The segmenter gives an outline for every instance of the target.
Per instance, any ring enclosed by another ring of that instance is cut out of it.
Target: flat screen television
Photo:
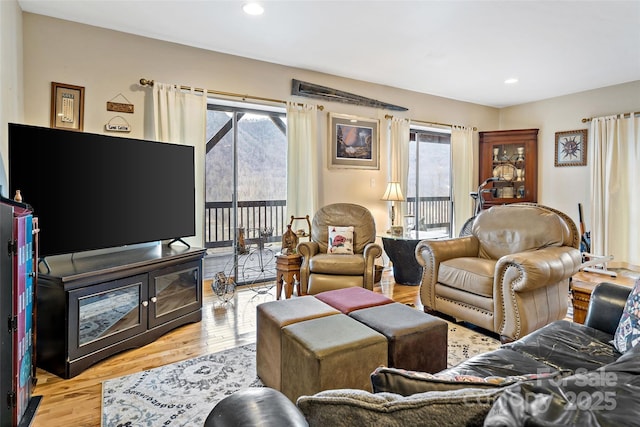
[[[15,124],[9,124],[9,198],[19,189],[24,202],[32,206],[34,215],[38,217],[40,232],[39,256],[44,257],[186,237],[195,235],[195,199],[194,148],[190,146],[156,142],[113,136]]]

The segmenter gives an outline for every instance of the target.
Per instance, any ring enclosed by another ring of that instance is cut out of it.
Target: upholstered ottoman
[[[349,287],[347,288],[326,291],[315,295],[315,297],[340,311],[345,314],[349,314],[352,311],[375,306],[393,303],[393,300],[385,296],[361,287]]]
[[[283,328],[282,347],[283,370],[282,375],[281,391],[294,403],[300,395],[311,395],[323,390],[345,388],[351,388],[371,391],[370,375],[378,366],[387,364],[387,340],[383,335],[344,314],[338,314],[291,324]]]
[[[338,314],[339,311],[312,296],[303,296],[298,298],[261,303],[257,307],[256,366],[258,376],[266,386],[280,390],[281,382],[281,374],[283,367],[281,353],[281,328],[293,323],[316,318]]]
[[[388,341],[388,366],[392,367],[425,372],[435,373],[447,368],[447,346],[448,326],[446,321],[400,303],[393,303],[350,312],[349,316],[384,335]]]

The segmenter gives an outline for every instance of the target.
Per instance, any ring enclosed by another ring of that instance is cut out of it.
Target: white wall
[[[332,87],[409,108],[407,113],[393,113],[396,117],[472,126],[482,129],[497,129],[499,114],[497,109],[294,68],[287,67],[184,46],[27,13],[24,13],[24,59],[25,123],[48,127],[50,114],[50,86],[52,81],[85,86],[85,132],[103,133],[104,125],[116,114],[106,111],[106,102],[121,93],[135,105],[135,113],[124,115],[132,127],[131,138],[149,138],[150,134],[144,131],[150,116],[150,89],[138,86],[141,77],[164,82],[283,100],[324,104],[319,124],[321,134],[318,159],[322,176],[318,193],[320,205],[347,201],[367,206],[374,214],[379,230],[387,229],[388,205],[380,200],[387,183],[387,135],[384,115],[390,111],[335,103],[320,102],[310,99],[291,96],[291,79],[298,79]],[[372,171],[327,168],[327,117],[330,112],[380,119],[381,169]]]
[[[538,202],[559,209],[572,217],[579,224],[578,203],[582,203],[586,224],[590,221],[589,214],[590,205],[589,194],[589,166],[554,167],[555,133],[580,129],[589,129],[590,123],[582,123],[581,119],[635,111],[640,113],[640,81],[628,83],[540,101],[502,109],[500,113],[500,125],[501,129],[539,128],[538,143]],[[587,225],[587,230],[592,229]]]
[[[8,122],[19,122],[23,120],[22,48],[22,12],[16,0],[1,0],[0,5],[0,127],[0,185],[2,185],[2,196],[9,197],[6,173],[8,156],[7,127]]]

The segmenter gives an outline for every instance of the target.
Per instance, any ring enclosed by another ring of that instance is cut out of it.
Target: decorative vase
[[[496,162],[498,161],[499,150],[501,150],[497,147],[495,148],[493,148],[493,161]]]
[[[508,186],[502,188],[502,198],[513,198],[514,196],[514,187]]]
[[[245,242],[244,227],[240,226],[238,229],[237,234],[237,245],[236,250],[238,254],[244,254],[248,253]]]
[[[516,161],[524,161],[524,147],[516,147],[517,155]]]
[[[298,242],[298,238],[297,234],[293,232],[291,228],[291,223],[287,227],[287,231],[283,234],[282,241],[282,254],[292,254],[296,252]]]

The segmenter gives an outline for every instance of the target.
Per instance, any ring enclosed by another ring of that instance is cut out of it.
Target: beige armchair
[[[575,223],[562,212],[540,205],[523,203],[493,207],[480,213],[474,220],[469,235],[445,240],[424,240],[417,245],[415,253],[417,260],[423,267],[420,296],[425,311],[443,313],[499,334],[503,343],[517,339],[553,321],[564,318],[568,306],[569,278],[579,270],[581,259],[579,248],[579,236]]]
[[[374,218],[368,209],[359,205],[344,203],[338,203],[325,206],[317,211],[313,219],[312,225],[311,242],[300,242],[297,247],[298,252],[303,257],[300,272],[300,288],[302,294],[316,294],[324,291],[348,287],[363,287],[373,291],[374,277],[374,260],[382,254],[382,248],[375,243],[376,229]],[[328,254],[329,226],[353,226],[353,254]]]

